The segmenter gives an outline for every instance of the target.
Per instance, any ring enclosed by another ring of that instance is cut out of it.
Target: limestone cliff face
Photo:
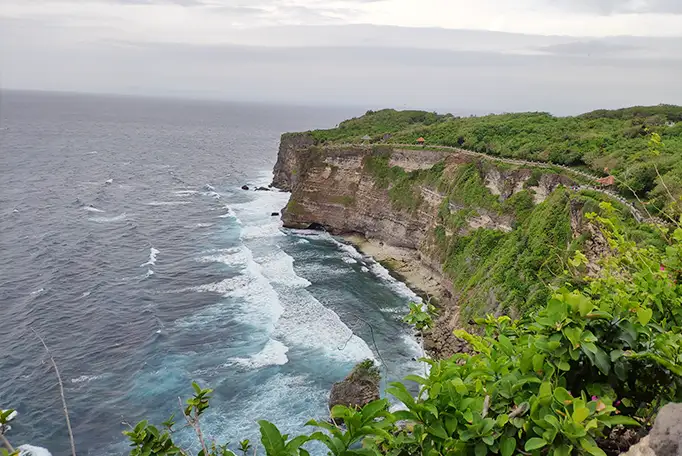
[[[464,236],[481,228],[507,233],[511,232],[515,224],[514,216],[481,207],[472,207],[465,202],[454,202],[435,184],[426,182],[416,185],[416,203],[405,207],[397,203],[390,182],[382,181],[367,165],[370,160],[379,156],[388,158],[388,168],[397,166],[406,171],[428,170],[438,163],[444,176],[455,176],[460,166],[475,166],[493,199],[503,202],[520,192],[529,190],[536,204],[547,198],[557,186],[573,184],[567,178],[554,174],[537,176],[529,169],[500,168],[484,164],[480,158],[465,154],[424,150],[406,150],[394,149],[389,146],[316,146],[311,136],[302,133],[283,136],[275,169],[273,186],[292,192],[290,200],[282,214],[284,226],[292,228],[322,228],[337,235],[360,235],[366,238],[382,242],[389,246],[411,249],[416,260],[429,269],[442,288],[440,320],[426,346],[434,353],[447,357],[462,347],[452,336],[452,330],[457,324],[459,313],[456,303],[460,293],[453,288],[452,276],[443,271],[444,253],[436,233],[444,215],[466,213],[464,222],[446,230],[445,237]],[[495,294],[491,289],[489,308],[497,306]]]

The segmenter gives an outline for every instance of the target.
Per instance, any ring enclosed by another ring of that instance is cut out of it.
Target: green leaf
[[[516,440],[514,437],[502,436],[500,443],[500,452],[501,456],[511,456],[514,452],[516,448]]]
[[[433,399],[435,399],[440,393],[442,388],[442,384],[439,382],[435,382],[431,387],[429,391],[429,397]]]
[[[567,405],[573,402],[573,397],[566,389],[562,387],[559,387],[554,390],[554,397],[559,403],[563,405]]]
[[[625,416],[620,416],[615,415],[611,416],[607,416],[601,417],[600,416],[599,421],[610,427],[616,425],[639,426],[641,426],[641,423],[629,417]]]
[[[589,298],[582,296],[582,299],[580,300],[579,307],[579,312],[582,317],[586,317],[594,309],[594,305]]]
[[[455,389],[458,394],[463,395],[467,394],[468,390],[468,389],[460,377],[455,377],[451,382]]]
[[[202,391],[200,387],[196,382],[192,382],[192,387],[198,396],[199,393],[200,395]]]
[[[580,343],[582,332],[579,328],[571,327],[567,327],[562,330],[563,333],[569,340],[573,346],[573,348],[580,348]]]
[[[284,450],[285,447],[284,440],[280,432],[274,424],[264,420],[259,421],[261,436],[261,441],[268,455],[274,455],[281,454]]]
[[[572,451],[573,447],[568,445],[562,444],[555,448],[554,451],[553,456],[570,456]]]
[[[361,411],[361,420],[363,424],[364,424],[376,418],[379,413],[387,409],[389,402],[385,399],[380,399],[371,402],[363,407]]]
[[[585,450],[590,454],[594,456],[606,456],[606,453],[597,446],[595,442],[591,439],[585,438],[581,438],[579,441],[581,447]]]
[[[525,448],[524,446],[525,451],[533,451],[537,449],[541,448],[547,445],[547,443],[544,439],[535,437],[530,439],[525,443]]]
[[[430,434],[435,436],[441,439],[446,440],[450,437],[449,436],[443,425],[440,421],[436,421],[434,424],[427,428],[427,432]]]
[[[622,357],[625,351],[618,349],[611,351],[610,356],[611,362],[615,362],[616,361]]]
[[[513,356],[514,352],[513,346],[511,342],[506,336],[501,334],[498,338],[501,347],[504,353],[508,356]]]
[[[394,396],[409,408],[413,408],[415,405],[415,400],[406,388],[402,383],[395,382],[391,384],[393,388],[389,388],[385,391],[390,394]]]
[[[487,456],[488,452],[487,446],[483,442],[479,442],[475,447],[475,456]]]
[[[337,456],[341,454],[345,451],[345,447],[343,443],[338,439],[332,438],[328,435],[321,432],[316,432],[310,435],[310,440],[314,440],[319,441],[326,445],[330,449],[331,453]]]
[[[569,363],[567,361],[563,360],[560,360],[556,362],[556,365],[559,370],[566,371],[564,372],[570,371],[571,368]]]
[[[410,381],[423,385],[425,384],[429,381],[423,377],[415,375],[409,375],[404,378],[404,380],[409,381]]]
[[[600,348],[596,347],[596,350],[591,358],[594,364],[598,367],[600,371],[606,375],[608,375],[610,371],[611,365],[609,356]]]
[[[296,437],[288,442],[285,447],[286,452],[292,453],[293,452],[297,450],[305,443],[309,440],[309,436],[302,435],[297,437]]]
[[[590,414],[590,412],[588,408],[583,406],[581,407],[576,407],[573,412],[572,417],[574,422],[578,423],[582,423]]]
[[[638,320],[641,325],[646,326],[649,322],[651,319],[653,315],[653,310],[651,309],[641,307],[637,312],[637,316]]]

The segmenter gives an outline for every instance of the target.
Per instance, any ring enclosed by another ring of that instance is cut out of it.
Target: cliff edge
[[[316,145],[313,137],[307,133],[283,134],[274,173],[274,186],[291,192],[291,198],[281,214],[285,228],[323,229],[333,234],[363,239],[384,251],[401,252],[382,258],[395,265],[417,263],[423,279],[437,286],[430,288],[440,307],[438,324],[426,342],[427,349],[440,356],[448,356],[462,348],[451,332],[461,320],[488,313],[512,315],[546,298],[547,283],[561,279],[561,271],[546,264],[549,258],[565,258],[590,237],[582,214],[597,207],[600,195],[586,195],[569,190],[576,185],[570,178],[552,171],[497,164],[463,153],[422,149],[409,149],[386,145]]]

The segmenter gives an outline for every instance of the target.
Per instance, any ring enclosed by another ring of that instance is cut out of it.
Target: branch
[[[209,453],[204,440],[203,434],[199,425],[198,416],[191,418],[190,416],[185,414],[182,399],[178,396],[178,400],[180,407],[182,413],[189,426],[193,428],[198,438],[202,448],[204,456],[209,454]]]
[[[0,438],[7,449],[8,449],[10,453],[14,453],[16,451],[15,450],[2,432],[0,432]]]
[[[59,371],[58,367],[48,347],[42,337],[31,327],[31,329],[36,336],[40,341],[49,357],[56,374],[58,380],[60,391],[61,401],[62,399],[63,410],[65,417],[71,446],[71,450],[72,456],[76,456],[76,451],[75,444],[65,396],[63,384]]]

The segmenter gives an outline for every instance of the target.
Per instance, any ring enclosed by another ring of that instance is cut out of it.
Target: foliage
[[[370,359],[366,359],[356,365],[350,375],[351,378],[367,378],[371,380],[376,382],[380,381],[381,377],[380,371],[374,360]]]
[[[436,310],[435,306],[429,303],[422,305],[415,303],[409,304],[410,312],[402,319],[407,323],[413,326],[420,331],[427,330],[433,327],[433,319],[436,314]]]
[[[382,140],[384,134],[391,134],[388,143],[413,144],[419,136],[426,138],[427,144],[458,147],[498,156],[531,160],[546,161],[558,164],[588,168],[597,173],[614,173],[623,184],[622,190],[629,191],[628,186],[637,192],[641,198],[654,200],[661,209],[661,192],[654,166],[658,167],[665,182],[671,182],[674,200],[678,200],[682,193],[682,168],[679,152],[682,148],[682,106],[659,105],[615,110],[600,110],[573,117],[556,117],[546,113],[520,113],[457,118],[447,115],[441,116],[426,112],[385,110],[369,113],[364,116],[343,122],[336,129],[312,131],[312,135],[316,142],[357,143],[362,136],[369,134],[376,141]],[[667,145],[657,157],[649,154],[648,137],[650,133],[656,133]]]

